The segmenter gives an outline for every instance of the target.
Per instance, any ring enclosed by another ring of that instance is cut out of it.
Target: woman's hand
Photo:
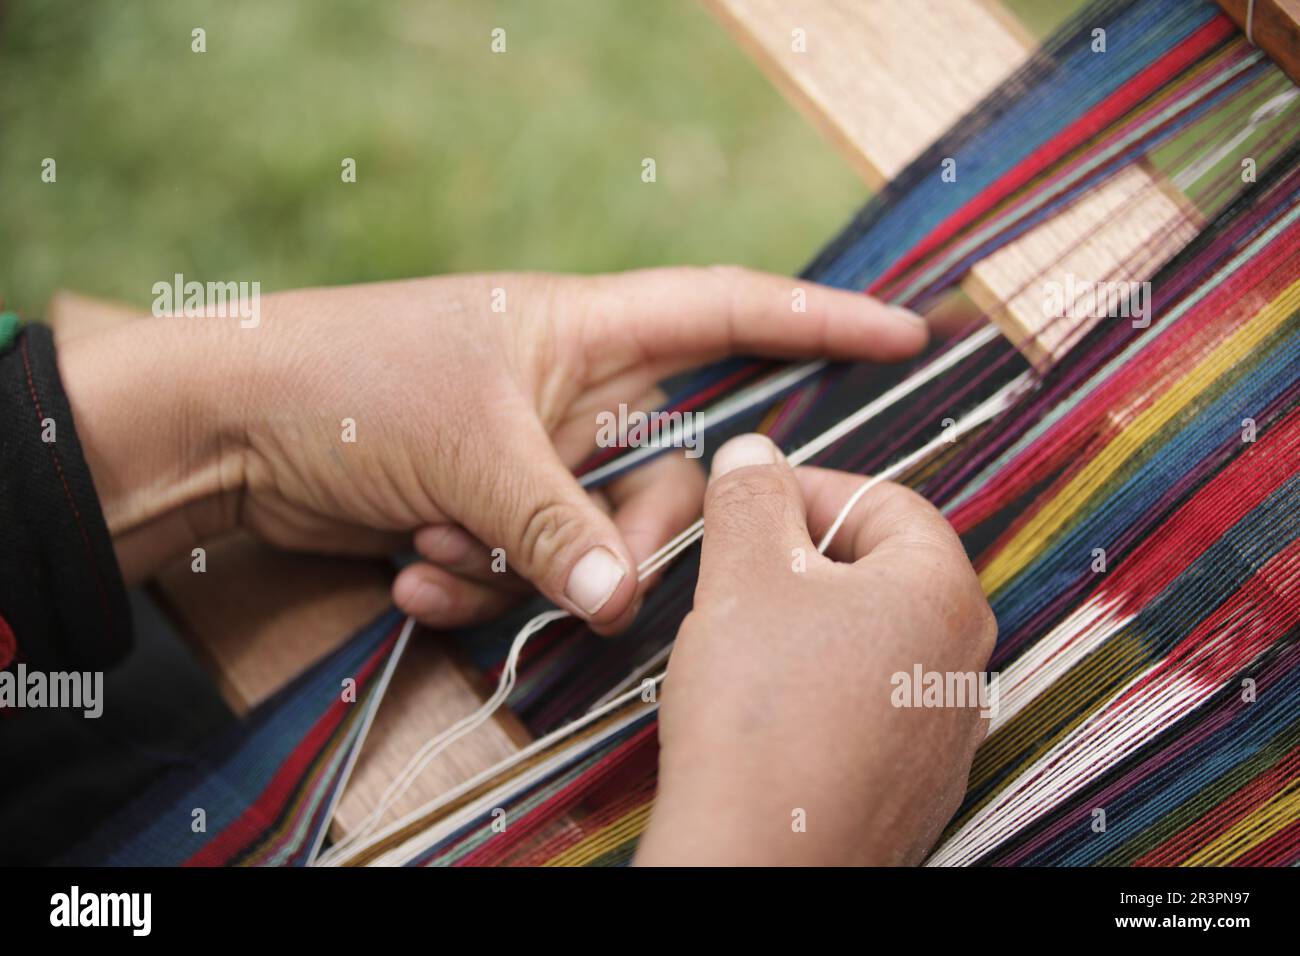
[[[921,861],[961,801],[973,753],[987,730],[980,704],[895,707],[896,675],[914,678],[916,669],[948,675],[982,672],[992,650],[997,626],[954,530],[925,500],[898,485],[882,484],[865,493],[822,557],[814,547],[864,478],[810,467],[794,471],[768,439],[755,435],[736,438],[717,452],[706,499],[702,560],[694,608],[679,632],[662,693],[659,787],[651,823],[637,854],[640,864],[911,864]]]
[[[922,321],[857,294],[733,268],[680,268],[588,277],[523,274],[470,275],[292,292],[264,297],[254,329],[227,318],[152,318],[74,340],[60,350],[60,369],[127,580],[145,578],[165,558],[233,527],[244,526],[278,547],[367,554],[402,550],[413,541],[425,560],[404,570],[394,582],[394,599],[404,610],[435,626],[455,626],[501,611],[525,578],[554,601],[607,632],[627,625],[639,600],[635,566],[696,515],[704,481],[692,461],[670,454],[589,496],[569,471],[595,449],[598,413],[655,407],[656,381],[734,352],[781,357],[894,360],[917,353],[927,338]],[[806,291],[806,311],[795,311],[796,288]]]

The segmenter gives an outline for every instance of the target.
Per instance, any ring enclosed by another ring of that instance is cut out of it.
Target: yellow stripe
[[[1220,866],[1228,864],[1248,852],[1300,818],[1300,781],[1293,781],[1288,788],[1275,795],[1272,799],[1183,861],[1183,866]]]
[[[648,824],[652,803],[647,802],[592,834],[546,862],[544,866],[581,866],[589,864],[601,856],[639,836]]]
[[[1083,466],[1071,481],[1040,511],[1032,517],[979,575],[986,594],[992,595],[1005,586],[1041,553],[1119,468],[1136,453],[1143,450],[1154,436],[1219,378],[1253,351],[1286,321],[1300,303],[1300,281],[1297,281],[1172,386],[1145,411],[1140,414],[1103,449]]]

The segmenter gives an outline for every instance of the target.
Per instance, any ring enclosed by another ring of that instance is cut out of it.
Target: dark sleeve
[[[45,325],[31,324],[0,344],[0,669],[19,659],[40,670],[102,670],[123,658],[130,644],[131,622],[126,594],[94,484],[83,454],[58,370],[52,335]]]

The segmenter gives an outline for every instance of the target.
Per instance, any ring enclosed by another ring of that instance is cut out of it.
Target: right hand
[[[718,451],[706,497],[704,539],[695,606],[678,634],[661,699],[659,790],[651,823],[638,851],[639,864],[915,864],[922,860],[962,800],[972,757],[988,728],[978,706],[903,708],[891,704],[895,672],[982,672],[992,651],[997,625],[956,533],[928,501],[900,486],[882,483],[862,497],[823,557],[814,546],[864,478],[810,467],[795,471],[768,438],[752,434],[735,439]],[[804,811],[806,833],[793,827],[798,809]]]

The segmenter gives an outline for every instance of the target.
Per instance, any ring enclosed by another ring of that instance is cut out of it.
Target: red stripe
[[[606,757],[531,811],[520,820],[508,822],[506,830],[457,862],[455,866],[479,866],[490,865],[497,859],[516,848],[526,838],[552,823],[557,816],[591,793],[600,784],[643,752],[642,748],[655,747],[657,740],[657,721],[653,721],[619,746]]]
[[[280,816],[307,772],[354,703],[345,702],[339,696],[318,720],[276,773],[271,782],[244,812],[185,862],[184,866],[224,866],[244,850],[267,836],[267,831]],[[395,630],[365,664],[356,677],[358,686],[363,685],[386,658],[396,636]]]
[[[0,670],[7,668],[13,661],[17,654],[17,641],[10,626],[3,616],[0,616]]]
[[[1300,860],[1300,819],[1297,819],[1246,853],[1231,862],[1231,866],[1272,866],[1276,867],[1293,866]]]
[[[567,827],[559,835],[541,843],[525,855],[511,858],[507,865],[515,867],[533,867],[543,865],[580,842],[591,834],[607,827],[651,802],[654,796],[654,768],[650,767],[647,780],[631,783],[628,792],[584,817],[580,824]]]
[[[1300,408],[1296,409],[1220,472],[1123,562],[1113,578],[1105,580],[1102,592],[1122,594],[1122,613],[1135,613],[1150,602],[1231,529],[1293,476],[1295,461],[1300,457]],[[1253,580],[1261,580],[1263,568]]]

